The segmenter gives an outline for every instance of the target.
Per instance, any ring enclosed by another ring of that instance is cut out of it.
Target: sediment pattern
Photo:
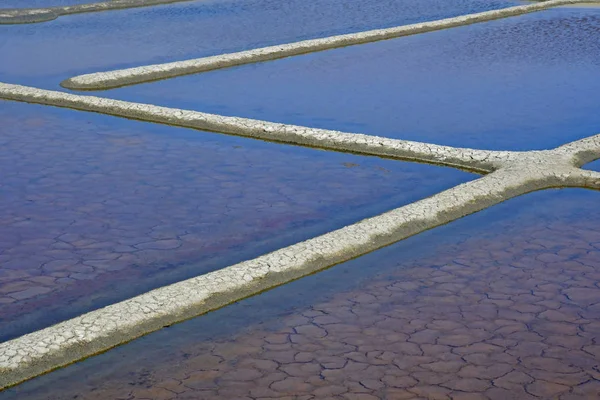
[[[0,172],[0,343],[159,287],[244,261],[426,197],[476,177],[460,170],[413,163],[253,141],[186,129],[50,107],[0,100]]]
[[[255,49],[241,52],[168,63],[144,66],[119,70],[81,75],[65,80],[60,84],[66,88],[77,90],[100,90],[152,81],[240,65],[266,61],[336,48],[390,39],[499,19],[543,10],[563,5],[582,3],[586,0],[550,0],[537,3],[466,15],[434,21],[396,27],[335,36]]]
[[[600,134],[550,150],[525,152],[490,151],[459,148],[238,118],[89,96],[84,96],[0,83],[0,98],[82,110],[153,122],[299,145],[456,167],[487,174],[481,178],[455,187],[428,198],[326,234],[217,271],[161,288],[4,343],[0,344],[0,387],[6,387],[105,350],[166,326],[198,315],[300,277],[350,259],[528,192],[559,187],[577,187],[600,190],[600,173],[578,168],[600,157]],[[532,12],[556,6],[585,2],[581,0],[550,0],[550,1],[419,24],[314,40],[195,60],[76,77],[64,82],[64,86],[75,89],[103,89],[214,69],[420,33]],[[0,21],[27,22],[55,18],[58,11],[44,9],[31,11],[31,15],[20,15],[18,11],[0,13]],[[87,11],[98,11],[97,4],[111,4],[120,9],[139,2],[115,2],[87,5]],[[86,6],[70,6],[70,13],[83,12]],[[456,385],[443,390],[461,389]]]
[[[19,338],[0,344],[0,385],[8,386],[115,346],[160,328],[209,311],[250,295],[366,253],[426,230],[478,211],[513,197],[537,190],[558,187],[580,187],[600,189],[600,173],[579,169],[584,164],[600,157],[600,134],[550,150],[526,152],[502,152],[461,149],[337,132],[210,115],[194,112],[86,96],[80,96],[13,85],[1,84],[0,98],[74,108],[165,123],[222,131],[248,136],[306,145],[318,144],[329,149],[391,156],[493,171],[480,179],[460,185],[431,197],[278,251],[195,278],[164,287]]]
[[[121,362],[114,366],[108,354],[100,364],[77,366],[68,371],[70,383],[56,386],[66,376],[47,379],[40,387],[15,393],[30,400],[43,399],[49,386],[57,398],[114,399],[306,399],[372,400],[381,399],[444,399],[517,400],[550,399],[571,400],[596,398],[600,393],[600,347],[596,342],[600,327],[597,317],[600,306],[599,274],[600,242],[596,204],[600,193],[586,194],[585,201],[560,201],[556,193],[543,194],[553,200],[532,202],[515,217],[507,213],[490,230],[477,215],[478,227],[468,230],[467,240],[442,246],[412,262],[403,259],[403,249],[393,251],[383,260],[370,256],[362,260],[364,267],[391,270],[323,301],[309,302],[310,306],[287,305],[295,311],[289,316],[286,310],[269,313],[268,319],[249,323],[249,328],[202,340],[201,320],[166,335],[173,343],[162,349],[145,349],[162,339],[133,344],[111,357]],[[268,299],[280,300],[274,292]]]

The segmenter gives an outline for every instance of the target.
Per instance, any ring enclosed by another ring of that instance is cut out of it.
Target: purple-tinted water
[[[579,190],[554,190],[530,194],[409,239],[379,251],[291,283],[201,317],[165,329],[95,357],[38,378],[0,394],[0,399],[194,399],[281,398],[285,396],[342,399],[465,398],[500,399],[591,399],[600,394],[597,339],[600,332],[600,215],[597,211],[599,192]]]
[[[196,319],[153,334],[109,352],[0,393],[0,399],[122,398],[127,399],[273,397],[304,394],[318,398],[448,398],[593,398],[599,394],[600,240],[597,191],[567,190],[531,194]],[[445,168],[301,148],[34,105],[0,101],[0,341],[10,338],[157,287],[248,259],[424,197],[473,177],[465,173]],[[598,37],[600,22],[599,10],[565,8],[521,17],[104,92],[108,96],[227,114],[463,146],[517,149],[546,148],[598,132]],[[66,17],[43,24],[0,27],[0,80],[56,89],[59,81],[72,75],[106,69],[202,56],[328,35],[434,19],[515,4],[511,2],[458,1],[281,2],[257,1],[211,1]],[[597,161],[585,167],[599,170]]]
[[[315,236],[422,198],[472,178],[470,174],[452,169],[288,146],[51,107],[0,101],[1,136],[0,142],[0,339],[12,337],[169,283],[224,267]]]

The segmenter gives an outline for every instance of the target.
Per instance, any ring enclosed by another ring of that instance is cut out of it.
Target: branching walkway
[[[560,187],[580,187],[600,190],[600,173],[578,169],[581,165],[600,158],[600,134],[550,150],[525,152],[504,152],[464,149],[382,138],[213,115],[95,97],[74,95],[0,83],[0,98],[92,111],[155,122],[179,125],[303,145],[315,145],[337,151],[359,151],[363,153],[409,159],[492,172],[477,180],[457,186],[431,197],[309,240],[279,250],[269,254],[204,275],[158,289],[5,343],[0,344],[0,387],[5,387],[105,350],[171,324],[190,318],[275,286],[353,258],[531,191]]]
[[[242,136],[291,144],[436,164],[475,171],[485,175],[478,179],[455,187],[433,196],[323,235],[211,273],[163,287],[4,343],[0,344],[0,388],[8,387],[54,369],[93,355],[161,328],[201,314],[251,295],[356,257],[528,192],[559,187],[578,187],[600,190],[600,173],[579,169],[583,165],[600,158],[600,134],[567,144],[551,150],[522,152],[478,150],[452,147],[246,119],[61,92],[4,83],[0,83],[0,99],[49,105]],[[75,77],[63,84],[68,87],[82,89],[98,89],[143,82],[225,67],[435,30],[540,10],[559,5],[583,2],[578,0],[553,0],[546,2],[427,23],[314,40],[195,60]],[[115,2],[107,3],[136,4],[141,2]]]

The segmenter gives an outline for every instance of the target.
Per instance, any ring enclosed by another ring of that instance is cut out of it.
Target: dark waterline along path
[[[269,398],[294,395],[322,399],[428,398],[525,399],[591,399],[600,393],[599,347],[595,344],[600,332],[600,290],[597,286],[600,263],[600,233],[597,209],[600,193],[580,190],[557,190],[530,194],[344,264],[145,337],[127,345],[8,390],[0,398],[57,399],[73,398],[92,399],[202,399]],[[54,397],[46,397],[50,386]]]
[[[420,199],[470,179],[473,175],[452,169],[294,147],[62,109],[2,101],[0,109],[3,130],[0,142],[3,150],[0,154],[0,196],[0,340],[13,337],[144,292],[151,289],[234,264],[327,232]]]
[[[5,8],[7,9],[12,8],[41,8],[59,6],[66,6],[73,5],[91,3],[96,1],[93,0],[2,0],[0,3],[0,9]]]
[[[165,106],[307,126],[464,147],[510,150],[526,150],[550,148],[600,132],[600,116],[596,109],[600,99],[600,53],[597,46],[600,33],[600,9],[560,8],[511,18],[390,40],[221,70],[101,92],[104,96]]]
[[[163,6],[61,17],[57,20],[40,24],[3,26],[0,45],[3,57],[0,67],[0,81],[24,84],[57,90],[59,82],[74,75],[99,71],[231,52],[306,39],[433,20],[521,4],[516,1],[492,0],[456,0],[451,2],[438,0],[372,0],[367,2],[335,0],[302,1],[254,0],[204,0]]]
[[[143,338],[0,393],[0,399],[199,399],[268,398],[294,395],[317,399],[436,398],[469,399],[588,399],[600,396],[600,215],[597,209],[600,193],[581,190],[554,190],[529,194],[335,267]],[[158,287],[246,260],[428,196],[476,176],[453,169],[296,147],[49,107],[0,101],[0,342]],[[524,150],[548,148],[599,132],[600,10],[563,8],[514,18],[102,92],[101,96],[259,119],[460,146]],[[311,38],[430,20],[519,4],[501,1],[332,1],[210,0],[141,9],[64,17],[39,25],[2,26],[0,80],[58,90],[59,81],[77,74],[223,53]],[[600,171],[599,161],[584,167]]]

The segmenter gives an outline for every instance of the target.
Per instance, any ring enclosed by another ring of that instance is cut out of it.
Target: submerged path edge
[[[110,349],[164,327],[205,313],[252,295],[373,251],[424,231],[479,211],[513,197],[560,184],[549,176],[538,177],[501,170],[470,182],[455,187],[428,198],[365,220],[329,233],[223,269],[160,288],[55,325],[0,344],[0,388],[6,388],[58,368]]]
[[[54,6],[43,8],[28,8],[0,9],[0,25],[5,24],[23,24],[38,23],[50,21],[64,15],[116,10],[146,7],[184,2],[190,2],[195,0],[112,0],[107,1],[65,6]]]
[[[202,130],[288,144],[310,147],[411,161],[423,162],[468,170],[479,173],[488,173],[500,167],[502,161],[519,153],[518,152],[481,150],[438,145],[362,134],[328,130],[236,117],[230,117],[196,111],[179,109],[91,96],[74,94],[0,82],[0,99],[48,105],[98,113],[150,122]]]
[[[548,0],[540,2],[465,15],[432,21],[334,36],[260,48],[239,52],[166,63],[143,66],[81,75],[73,77],[61,82],[61,86],[74,90],[103,90],[192,74],[241,65],[267,61],[321,51],[402,37],[504,18],[540,11],[559,6],[588,2],[591,0]]]
[[[293,137],[307,135],[310,142],[319,139],[335,150],[333,143],[345,146],[363,145],[371,153],[397,155],[398,149],[408,156],[413,152],[433,162],[446,159],[448,152],[462,162],[471,162],[494,172],[419,201],[251,260],[187,280],[172,284],[0,344],[0,389],[12,386],[34,377],[104,351],[164,327],[202,314],[279,285],[373,251],[419,233],[484,209],[509,199],[532,191],[558,187],[583,187],[600,189],[600,173],[578,169],[581,165],[600,158],[600,135],[596,135],[549,150],[522,152],[503,152],[463,149],[382,138],[366,135],[329,131],[220,116],[88,96],[82,96],[0,83],[0,98],[59,106],[155,121],[157,114],[166,123],[181,119],[239,129],[245,128],[270,135],[291,133]]]

